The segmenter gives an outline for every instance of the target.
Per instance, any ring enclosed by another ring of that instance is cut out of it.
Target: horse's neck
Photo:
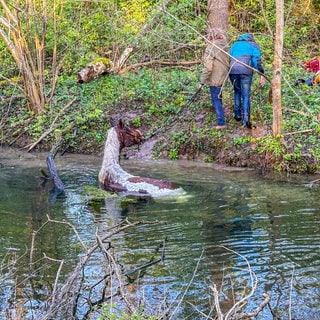
[[[124,171],[120,166],[119,162],[120,152],[120,142],[115,128],[111,128],[108,132],[104,150],[103,160],[101,169],[99,173],[99,182],[103,184],[107,176],[110,181],[115,182],[119,182],[120,178],[129,174]]]
[[[119,166],[120,144],[117,133],[115,129],[116,128],[111,128],[108,132],[106,141],[104,149],[104,153],[103,157],[102,166],[99,173],[99,182],[103,184],[107,175],[110,175],[110,170],[114,170],[114,166],[115,167]]]
[[[103,163],[102,166],[106,166],[115,165],[119,164],[120,148],[120,142],[116,131],[115,128],[111,128],[108,132],[107,139],[105,144],[104,153]]]

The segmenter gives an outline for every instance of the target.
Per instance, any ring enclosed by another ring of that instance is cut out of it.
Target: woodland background
[[[94,154],[101,155],[107,131],[119,117],[146,135],[147,140],[141,148],[143,153],[127,153],[127,157],[182,159],[216,162],[226,165],[258,168],[263,172],[270,169],[282,172],[307,173],[319,172],[320,150],[320,92],[319,87],[293,86],[297,79],[312,76],[301,68],[304,61],[319,55],[320,5],[319,0],[306,0],[286,1],[284,13],[284,42],[282,78],[282,103],[283,123],[281,136],[272,135],[273,110],[270,98],[270,83],[261,89],[256,75],[252,89],[252,122],[258,127],[254,130],[244,130],[233,120],[232,91],[230,83],[225,84],[223,97],[228,128],[223,131],[215,130],[215,115],[212,109],[208,90],[203,90],[195,99],[191,100],[198,87],[208,19],[208,4],[229,4],[229,32],[230,44],[240,33],[251,32],[261,47],[267,77],[271,79],[273,74],[274,38],[276,27],[276,1],[250,0],[235,1],[209,0],[149,1],[145,0],[65,1],[61,0],[41,1],[0,0],[0,142],[2,146],[10,146],[30,152],[58,150],[64,152]],[[74,310],[63,302],[78,303],[68,298],[77,290],[71,290],[77,276],[81,275],[85,262],[81,261],[61,291],[55,283],[48,301],[49,310],[42,319],[55,318],[55,314],[70,314]],[[97,59],[109,65],[109,72],[87,83],[77,83],[78,72]],[[108,238],[108,234],[86,250],[87,258]],[[100,319],[119,319],[106,308]],[[17,312],[23,318],[24,304],[13,300]],[[107,264],[112,260],[102,247]],[[51,222],[71,226],[66,222],[47,220]],[[132,315],[130,319],[146,319],[144,317]],[[10,260],[8,270],[15,271]],[[228,315],[224,318],[217,312],[220,319],[232,319]],[[133,225],[119,226],[122,230]],[[121,319],[129,319],[126,312]],[[242,318],[249,318],[245,313]]]
[[[282,80],[283,132],[280,138],[272,135],[272,107],[270,99],[270,83],[261,89],[256,75],[252,90],[252,121],[258,128],[252,131],[243,130],[233,121],[232,106],[232,89],[230,83],[225,84],[223,96],[228,127],[226,131],[221,132],[213,129],[215,121],[208,90],[204,89],[192,103],[188,103],[198,86],[202,55],[205,44],[204,38],[207,32],[208,6],[212,2],[229,4],[229,32],[230,44],[240,33],[251,32],[261,47],[267,77],[271,79],[273,74],[274,39],[276,24],[276,1],[219,1],[183,0],[178,2],[169,0],[155,1],[135,0],[81,1],[0,1],[0,57],[1,69],[0,95],[0,141],[2,145],[23,148],[28,151],[46,151],[56,148],[70,152],[101,154],[106,132],[116,119],[121,118],[130,125],[140,129],[148,138],[147,157],[177,159],[196,159],[208,162],[215,161],[228,165],[292,172],[313,173],[319,170],[320,149],[319,144],[319,110],[320,92],[318,87],[294,86],[296,79],[312,76],[302,69],[302,62],[319,54],[319,33],[320,3],[315,0],[286,1],[284,13],[284,42]],[[107,63],[110,72],[87,83],[79,84],[77,80],[78,72],[97,58]]]

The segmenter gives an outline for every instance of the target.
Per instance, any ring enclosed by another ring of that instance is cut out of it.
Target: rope
[[[219,50],[224,53],[235,61],[245,66],[263,76],[267,81],[271,83],[271,80],[264,74],[258,70],[247,64],[239,60],[234,57],[228,52],[224,50],[218,46],[213,42],[208,39],[208,38],[204,36],[199,32],[196,29],[180,20],[166,10],[164,9],[162,9],[163,12],[167,14],[174,19],[183,25],[187,26],[189,28],[194,31],[194,32],[208,43],[210,44]]]

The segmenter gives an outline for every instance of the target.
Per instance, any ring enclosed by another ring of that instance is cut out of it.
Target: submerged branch
[[[227,320],[235,313],[236,313],[237,308],[240,306],[250,298],[254,293],[258,283],[257,278],[251,267],[249,262],[247,259],[247,258],[231,249],[228,248],[224,246],[220,246],[223,248],[237,255],[243,259],[244,259],[247,265],[251,283],[251,289],[249,294],[245,296],[237,302],[234,305],[227,313],[225,316],[225,320]]]
[[[82,245],[85,249],[83,255],[63,286],[58,290],[52,298],[53,303],[51,303],[49,308],[44,316],[41,318],[42,320],[56,318],[62,312],[61,308],[66,308],[69,310],[76,308],[77,298],[73,297],[73,293],[78,292],[80,288],[79,279],[87,263],[97,249],[101,249],[109,259],[109,263],[111,263],[120,285],[119,289],[122,297],[127,304],[128,309],[130,305],[129,300],[126,300],[126,295],[124,291],[123,283],[118,265],[112,254],[110,254],[109,250],[104,247],[103,243],[114,235],[119,233],[129,228],[146,223],[147,222],[136,222],[132,223],[127,220],[117,225],[109,230],[110,232],[103,236],[96,236],[96,242],[89,247],[86,247],[82,242],[75,228],[70,223],[52,220],[48,217],[48,221],[61,224],[65,224],[73,229]],[[64,305],[66,301],[68,301],[68,305]],[[110,276],[114,273],[111,271]]]
[[[189,290],[190,287],[194,280],[201,262],[204,252],[204,250],[203,249],[199,258],[192,276],[187,286],[186,287],[184,292],[182,296],[176,306],[174,310],[168,319],[170,320],[171,319],[175,316],[175,314],[179,308],[181,304]]]
[[[53,181],[55,188],[55,190],[59,193],[63,191],[64,191],[64,185],[59,176],[55,165],[54,158],[53,154],[49,153],[49,154],[47,157],[47,165],[51,178]]]
[[[59,284],[63,268],[66,263],[64,259],[55,259],[43,254],[44,258],[48,261],[57,264],[55,277],[52,284],[51,291],[43,305],[37,312],[36,318],[41,320],[58,319],[72,319],[77,317],[80,306],[87,309],[85,318],[89,319],[93,312],[99,311],[107,303],[111,305],[120,301],[124,304],[128,314],[134,314],[139,307],[140,301],[136,301],[135,296],[131,297],[132,280],[125,277],[135,272],[139,272],[151,266],[164,260],[166,240],[164,240],[156,252],[161,254],[160,258],[140,266],[126,273],[112,250],[114,248],[111,244],[112,237],[129,228],[140,225],[152,224],[156,222],[131,222],[126,220],[108,229],[103,236],[97,234],[93,243],[89,246],[83,242],[75,227],[69,222],[54,220],[47,216],[47,221],[36,231],[32,235],[32,246],[30,252],[30,272],[28,280],[30,280],[43,270],[43,259],[36,261],[41,267],[37,269],[34,260],[36,248],[36,237],[40,231],[45,232],[44,228],[50,223],[63,225],[73,230],[83,250],[78,262],[63,284]],[[214,299],[210,314],[206,315],[200,310],[193,306],[197,312],[208,319],[231,320],[238,320],[256,317],[270,302],[269,294],[264,294],[264,300],[254,309],[250,312],[241,312],[250,296],[251,297],[257,286],[257,280],[246,258],[234,251],[223,246],[219,246],[243,258],[246,262],[250,277],[250,292],[238,301],[234,299],[232,307],[224,315],[220,298],[223,293],[223,286],[218,290],[215,284],[209,286],[213,293]],[[205,250],[202,250],[195,267],[191,279],[182,292],[172,301],[168,307],[158,309],[157,318],[170,320],[176,317],[198,273]],[[88,282],[85,268],[91,258],[97,259],[96,253],[98,249],[104,259],[101,266],[103,270],[94,283]],[[210,315],[215,308],[216,314]],[[117,296],[117,300],[112,299]]]
[[[245,313],[241,313],[233,317],[232,320],[238,320],[242,319],[253,318],[257,317],[260,312],[269,304],[271,298],[269,294],[264,293],[263,295],[264,299],[256,309],[251,312]]]

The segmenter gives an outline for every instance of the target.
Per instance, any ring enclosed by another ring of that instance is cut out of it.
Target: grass
[[[320,147],[319,137],[320,129],[319,121],[320,113],[320,104],[319,87],[294,86],[295,79],[301,78],[301,69],[284,69],[283,94],[283,136],[276,139],[271,136],[272,115],[272,106],[269,100],[270,84],[261,89],[258,83],[258,76],[254,77],[252,88],[251,113],[252,122],[259,127],[268,129],[264,136],[255,139],[249,132],[240,132],[233,119],[232,104],[233,93],[230,83],[226,83],[223,93],[223,99],[228,127],[226,131],[219,132],[213,129],[215,118],[207,88],[203,89],[201,93],[194,102],[185,107],[190,98],[197,89],[200,71],[199,66],[191,70],[170,69],[164,70],[143,69],[136,73],[130,73],[120,76],[103,76],[89,83],[78,85],[74,77],[59,77],[54,98],[43,114],[30,120],[32,116],[26,108],[20,105],[21,99],[14,100],[10,105],[1,103],[1,143],[21,147],[28,140],[36,141],[55,122],[56,128],[37,146],[37,150],[47,150],[57,143],[57,136],[62,137],[64,146],[71,142],[68,152],[99,153],[104,142],[106,132],[114,120],[122,118],[130,125],[140,129],[146,134],[161,128],[164,130],[157,137],[157,143],[154,149],[154,157],[167,157],[172,160],[183,158],[196,159],[205,154],[203,158],[237,165],[231,158],[241,150],[252,158],[252,167],[259,167],[258,155],[262,156],[271,155],[280,170],[300,173],[317,171],[319,167]],[[9,86],[1,86],[0,93],[5,97],[16,95]],[[75,102],[67,108],[64,107],[75,97]],[[227,155],[223,161],[222,151]],[[74,130],[78,131],[74,137]]]

